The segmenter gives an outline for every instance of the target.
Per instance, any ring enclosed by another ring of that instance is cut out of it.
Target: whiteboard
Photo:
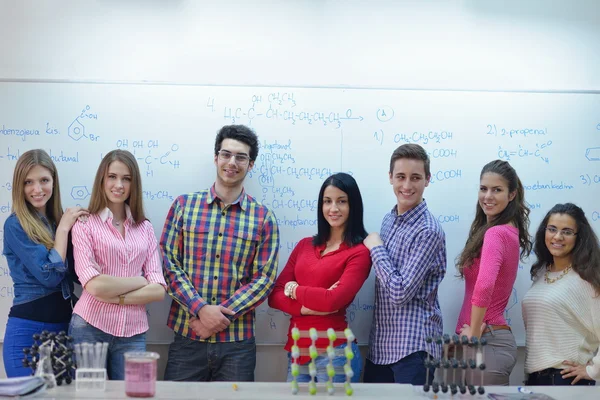
[[[213,161],[214,136],[221,126],[234,123],[247,124],[257,131],[262,149],[246,184],[246,190],[271,208],[277,216],[281,234],[280,271],[297,241],[316,232],[317,194],[324,177],[341,170],[352,174],[359,184],[365,204],[365,224],[368,231],[378,231],[382,217],[396,204],[387,175],[390,153],[402,143],[420,143],[431,155],[432,180],[424,195],[432,214],[441,222],[447,238],[448,272],[439,292],[446,333],[453,331],[462,302],[464,285],[456,276],[454,261],[465,241],[475,208],[481,166],[497,157],[512,162],[526,187],[526,199],[531,208],[532,234],[548,209],[558,202],[574,201],[584,209],[597,232],[600,228],[600,95],[594,94],[383,90],[326,88],[240,87],[151,84],[104,84],[53,82],[0,82],[0,228],[10,213],[12,172],[18,156],[31,148],[43,148],[51,154],[60,172],[63,206],[87,205],[95,172],[103,155],[116,147],[134,152],[142,169],[145,206],[158,238],[170,205],[177,195],[209,187],[217,176]],[[374,276],[373,272],[349,308],[347,317],[361,344],[367,343],[374,304]],[[256,332],[258,344],[284,344],[289,317],[264,304],[257,309]],[[522,263],[506,315],[521,346],[525,339],[520,302],[529,285],[529,262]],[[147,337],[150,343],[170,343],[173,334],[166,326],[169,301],[149,306],[150,330]],[[0,258],[0,324],[2,336],[12,299],[12,288],[5,257]]]

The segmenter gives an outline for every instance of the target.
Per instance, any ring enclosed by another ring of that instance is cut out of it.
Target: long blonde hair
[[[129,198],[124,201],[129,205],[132,216],[136,224],[145,221],[146,219],[143,207],[141,176],[137,162],[133,154],[128,151],[118,149],[110,152],[104,156],[98,168],[94,182],[90,202],[88,207],[90,214],[97,214],[104,210],[108,205],[108,199],[104,190],[104,180],[108,172],[108,169],[112,162],[119,161],[125,164],[129,169],[131,176],[131,186]]]
[[[25,183],[27,176],[34,167],[39,166],[46,168],[51,174],[53,182],[53,190],[52,195],[46,203],[46,217],[50,223],[58,225],[62,217],[63,213],[61,202],[59,179],[56,167],[51,158],[43,149],[34,149],[26,152],[21,155],[17,161],[13,175],[12,194],[13,205],[12,210],[16,215],[24,231],[32,241],[42,244],[49,249],[54,248],[54,240],[52,232],[49,231],[36,210],[25,198],[24,191]]]

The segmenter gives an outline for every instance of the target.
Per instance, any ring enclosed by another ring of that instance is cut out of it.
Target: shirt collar
[[[398,215],[397,210],[397,204],[392,208],[391,212],[396,218],[401,220],[412,221],[417,219],[422,214],[427,210],[427,204],[424,198],[418,205],[402,214]]]
[[[239,204],[240,208],[245,211],[246,210],[248,201],[244,188],[243,187],[239,197],[233,202],[230,204]],[[207,200],[208,204],[212,204],[214,201],[218,199],[218,200],[222,201],[218,195],[215,189],[215,185],[213,184],[210,189],[209,194]]]
[[[112,211],[107,207],[98,214],[100,218],[103,223],[106,223],[110,216],[111,219],[115,218],[114,217]],[[126,217],[124,223],[129,220],[133,218],[132,217],[131,211],[129,205],[125,204]]]

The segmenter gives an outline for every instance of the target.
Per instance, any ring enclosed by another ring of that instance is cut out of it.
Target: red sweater
[[[369,250],[362,244],[349,247],[343,242],[339,249],[321,256],[321,252],[325,249],[325,244],[314,248],[311,236],[300,241],[292,252],[284,269],[276,280],[275,287],[268,300],[270,307],[280,310],[291,315],[290,326],[288,330],[288,340],[284,349],[290,351],[293,344],[291,336],[291,328],[295,326],[301,330],[315,328],[319,331],[326,331],[329,327],[341,332],[347,327],[346,316],[346,310],[370,274],[371,260]],[[296,290],[296,300],[287,297],[284,293],[285,284],[290,281],[296,281],[299,285]],[[302,305],[314,311],[328,312],[338,310],[334,313],[324,316],[300,315]],[[309,338],[301,338],[298,342],[299,348],[308,348],[311,343]],[[317,347],[325,348],[329,342],[327,338],[317,340]],[[344,337],[333,342],[335,347],[347,341]],[[298,359],[302,365],[311,359],[307,356]],[[339,280],[338,286],[332,290],[327,289]]]

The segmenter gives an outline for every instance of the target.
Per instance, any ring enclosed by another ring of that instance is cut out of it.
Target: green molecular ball
[[[298,328],[292,328],[291,334],[292,332],[292,338],[297,341],[298,340],[300,339],[300,332]]]
[[[292,364],[291,367],[291,372],[292,376],[296,377],[299,376],[299,365],[297,364]]]

